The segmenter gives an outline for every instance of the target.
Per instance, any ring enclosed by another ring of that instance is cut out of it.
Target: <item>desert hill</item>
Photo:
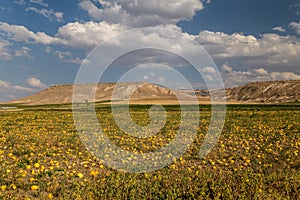
[[[97,84],[87,84],[77,85],[76,88],[77,93],[76,98],[76,102],[86,102],[97,101],[95,102],[114,100],[116,101],[121,100],[128,99],[136,101],[141,100],[166,99],[175,99],[174,92],[166,88],[155,85],[148,83],[118,83],[118,87],[116,88],[116,83],[101,83]],[[31,105],[40,104],[55,104],[72,103],[72,97],[73,93],[74,85],[68,84],[70,85],[54,85],[33,95],[19,99],[8,102],[14,104],[27,104]],[[116,90],[112,99],[112,95],[115,88]]]
[[[291,80],[287,81],[280,81],[258,82],[254,82],[238,87],[226,90],[227,101],[250,102],[274,103],[287,102],[293,102],[300,101],[300,80]]]
[[[166,102],[174,103],[178,102],[175,93],[183,96],[190,97],[195,92],[198,99],[199,103],[210,102],[210,93],[206,90],[198,90],[194,91],[182,90],[173,91],[169,89],[156,85],[142,82],[136,83],[118,83],[118,87],[116,89],[116,83],[85,84],[76,86],[78,93],[76,96],[76,102],[89,102],[94,101],[98,102],[105,101],[120,101],[127,99],[135,103],[142,103],[140,102],[149,103],[153,102],[168,103]],[[291,80],[289,81],[252,82],[242,86],[226,89],[226,98],[228,102],[243,103],[269,103],[292,102],[300,101],[300,80]],[[39,104],[53,104],[72,103],[72,98],[74,85],[54,85],[34,95],[11,101],[9,103],[34,105]],[[213,91],[216,95],[219,91]],[[114,93],[112,98],[113,91]]]

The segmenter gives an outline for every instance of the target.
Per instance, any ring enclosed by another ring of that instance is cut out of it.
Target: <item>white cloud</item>
[[[24,86],[11,83],[11,82],[0,80],[0,94],[1,92],[0,98],[0,102],[3,102],[19,98],[26,96],[31,95],[35,93],[41,89],[43,89],[47,87],[47,85],[43,84],[40,80],[34,77],[33,77],[26,79],[27,84],[31,87],[26,87]]]
[[[26,87],[19,85],[15,85],[10,82],[5,81],[1,80],[0,81],[0,94],[1,92],[0,98],[0,102],[4,102],[10,100],[11,100],[24,96],[29,95],[37,91],[37,90],[32,88]]]
[[[67,59],[63,60],[63,62],[70,63],[78,65],[80,65],[84,62],[89,62],[83,59],[77,58],[73,58],[71,59]]]
[[[250,70],[245,70],[247,71],[238,70],[240,71],[233,70],[233,68],[225,64],[221,67],[223,71],[222,76],[225,83],[226,87],[233,87],[245,84],[250,82],[263,81],[287,80],[300,80],[300,75],[297,74],[292,72],[269,72],[262,68],[257,68]],[[226,69],[230,69],[231,70],[226,70]]]
[[[26,57],[32,59],[33,57],[30,53],[30,49],[27,47],[22,47],[21,49],[17,50],[15,50],[15,52],[14,56],[21,57]]]
[[[289,25],[296,33],[300,35],[300,22],[296,23],[298,22],[291,22]]]
[[[30,3],[34,3],[45,7],[48,7],[48,4],[43,2],[43,0],[29,0]]]
[[[269,64],[287,64],[295,66],[299,64],[300,44],[300,39],[294,36],[282,36],[275,34],[263,34],[260,38],[250,35],[247,36],[240,33],[235,33],[231,35],[225,33],[219,32],[202,31],[199,35],[197,39],[198,42],[205,47],[205,48],[211,55],[214,59],[219,60],[239,59],[245,62],[256,62],[256,64],[264,65]]]
[[[17,0],[13,2],[20,5],[25,5],[25,1],[23,0],[19,0],[17,1]]]
[[[58,58],[64,62],[69,63],[80,65],[81,65],[84,60],[79,58],[74,58],[71,52],[65,51],[57,51],[53,52],[53,53],[58,56]],[[48,48],[49,53],[48,51],[49,54],[51,52],[51,48],[50,50]]]
[[[44,44],[46,45],[51,44],[61,44],[64,42],[59,39],[60,38],[55,38],[48,35],[42,32],[39,32],[35,33],[29,30],[25,27],[20,25],[11,25],[5,22],[0,22],[0,35],[4,35],[9,39],[18,42],[32,42]]]
[[[26,57],[32,59],[33,57],[30,53],[30,49],[27,47],[22,47],[21,49],[17,49],[12,52],[11,51],[8,47],[13,45],[11,43],[5,40],[1,40],[0,38],[0,60],[8,60],[12,59],[13,56],[18,57]]]
[[[278,27],[274,27],[272,30],[278,31],[281,32],[286,32],[286,31],[283,27],[277,26]]]
[[[239,61],[241,65],[254,66],[278,66],[287,67],[287,71],[292,71],[299,68],[300,42],[299,38],[291,35],[283,36],[276,34],[264,34],[259,37],[251,35],[245,35],[241,33],[228,34],[220,32],[201,31],[197,36],[185,33],[182,38],[173,38],[167,34],[155,33],[149,33],[142,31],[135,31],[136,43],[147,46],[153,44],[157,44],[163,48],[168,47],[170,51],[177,52],[187,51],[192,55],[197,56],[199,52],[196,51],[195,45],[186,41],[196,40],[205,47],[215,61],[219,63],[223,62]],[[79,23],[80,22],[69,23],[59,28],[57,32],[54,36],[50,36],[45,33],[41,32],[34,33],[23,26],[17,25],[12,25],[0,22],[0,34],[5,35],[9,40],[31,43],[38,43],[46,45],[60,45],[67,46],[72,48],[90,50],[102,42],[131,28],[120,24],[111,24],[105,21],[97,22],[91,22]],[[126,39],[127,37],[126,32],[122,36],[110,41],[110,45],[107,51],[114,51],[115,48],[121,48],[125,46],[131,45]],[[80,64],[81,59],[72,57],[68,57],[62,61]],[[163,27],[178,31],[182,31],[177,25],[159,25]],[[7,51],[3,51],[2,57],[10,58]],[[0,48],[5,49],[5,43],[0,44]],[[128,37],[132,37],[130,34]]]
[[[221,66],[221,70],[224,72],[230,72],[234,69],[226,64],[224,64]]]
[[[0,90],[1,92],[10,91],[14,91],[27,92],[31,92],[34,90],[31,88],[29,88],[18,85],[14,85],[9,82],[0,80]]]
[[[66,57],[70,57],[71,55],[71,53],[67,51],[62,52],[64,51],[55,51],[54,54],[58,56],[59,59],[65,59]]]
[[[126,27],[119,24],[110,24],[106,22],[94,22],[78,23],[80,22],[69,23],[59,28],[57,34],[54,36],[50,36],[43,32],[39,32],[35,33],[23,26],[19,25],[12,25],[5,22],[0,22],[0,35],[6,36],[10,40],[17,42],[38,43],[46,45],[62,45],[80,49],[87,49],[89,50],[93,48],[103,41],[108,39],[115,35],[127,30]],[[46,46],[46,52],[50,53],[49,52],[51,48]],[[5,46],[3,41],[1,47]]]
[[[26,11],[32,11],[41,15],[49,19],[50,20],[54,20],[59,22],[63,21],[63,13],[61,12],[56,12],[52,9],[38,9],[34,7],[30,7],[26,8]]]
[[[76,48],[83,49],[91,49],[98,45],[101,42],[110,38],[114,35],[126,30],[126,27],[119,24],[110,24],[106,22],[102,21],[104,22],[96,22],[78,23],[80,22],[69,23],[64,26],[60,27],[56,36],[62,40],[63,40],[66,45]]]
[[[136,27],[155,26],[161,24],[175,24],[179,21],[183,20],[190,19],[194,16],[196,11],[203,9],[202,1],[196,0],[166,0],[162,1],[154,0],[151,1],[147,0],[118,0],[114,1],[102,0],[97,1],[104,7],[102,8],[97,7],[92,1],[88,0],[82,0],[79,5],[83,9],[87,11],[89,15],[95,19],[100,20],[106,21],[110,23],[120,23],[132,27]]]
[[[29,31],[26,27],[17,25],[11,25],[7,23],[3,22],[1,22],[0,25],[0,30],[7,33],[7,37],[14,40],[15,41],[28,41],[36,36],[35,35],[32,31]]]
[[[8,41],[0,39],[0,60],[7,60],[11,59],[12,56],[7,48],[7,47],[11,45]]]
[[[253,72],[258,75],[268,75],[268,73],[265,69],[261,68],[257,69],[254,69]]]
[[[202,68],[201,71],[202,72],[210,74],[214,74],[217,73],[216,69],[213,67],[205,66],[207,67]]]
[[[29,85],[36,88],[45,88],[48,86],[44,84],[37,78],[35,77],[31,77],[26,80]]]

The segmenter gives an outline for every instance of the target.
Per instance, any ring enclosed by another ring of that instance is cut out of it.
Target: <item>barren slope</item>
[[[140,100],[163,99],[176,99],[172,90],[148,83],[119,83],[116,89],[116,83],[103,83],[101,84],[85,84],[76,86],[75,101],[78,102],[88,102],[97,101],[95,102],[112,100],[116,101],[129,99],[135,101]],[[54,85],[49,88],[39,92],[39,93],[30,96],[8,102],[10,103],[31,104],[29,105],[40,104],[53,104],[72,103],[72,97],[73,93],[74,85]]]
[[[246,84],[246,85],[226,90],[227,101],[252,102],[274,103],[285,102],[293,102],[300,101],[300,81],[292,80],[290,81],[283,81],[261,82],[255,82]]]
[[[31,96],[9,102],[9,103],[32,104],[53,104],[72,103],[72,95],[74,94],[75,98],[75,102],[110,101],[110,100],[117,101],[122,101],[129,100],[134,103],[139,103],[164,102],[164,104],[168,104],[168,102],[174,104],[178,103],[175,93],[188,101],[189,101],[194,92],[197,96],[199,103],[210,103],[210,93],[206,90],[198,90],[194,91],[186,90],[179,90],[175,91],[149,83],[138,82],[140,83],[118,83],[116,88],[116,83],[89,84],[81,85],[77,85],[76,88],[77,93],[73,93],[74,85],[56,85],[51,87]],[[292,81],[255,82],[251,83],[235,88],[226,89],[226,97],[228,102],[245,103],[267,103],[290,102],[300,101],[300,80],[296,81],[291,80]],[[214,94],[218,94],[218,91],[213,91]]]

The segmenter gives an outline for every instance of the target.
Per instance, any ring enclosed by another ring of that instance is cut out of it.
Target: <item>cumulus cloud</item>
[[[79,58],[74,58],[71,52],[67,51],[54,51],[49,47],[48,47],[44,50],[48,53],[52,53],[58,57],[62,62],[77,64],[79,65],[82,64],[83,60]]]
[[[59,22],[63,21],[63,13],[61,12],[56,12],[52,9],[38,9],[35,7],[30,7],[26,8],[26,11],[32,11],[45,17],[49,19],[50,20],[54,20]]]
[[[102,21],[104,22],[94,22],[78,23],[80,22],[69,23],[64,26],[60,27],[58,30],[57,37],[64,41],[64,43],[71,47],[85,49],[91,49],[98,45],[101,42],[110,38],[114,35],[126,30],[126,27],[119,24],[110,24],[106,22]]]
[[[300,22],[296,23],[298,22],[291,22],[289,25],[296,33],[300,35]]]
[[[153,0],[155,1],[143,0],[118,0],[114,1],[102,0],[97,1],[103,6],[97,7],[92,1],[88,0],[82,0],[79,5],[82,9],[86,10],[91,17],[98,20],[102,20],[106,21],[110,23],[120,23],[126,25],[130,27],[138,27],[155,26],[161,24],[175,24],[179,21],[187,19],[191,19],[195,14],[196,11],[203,9],[203,5],[201,1],[197,0],[167,0],[161,1]]]
[[[239,59],[244,61],[242,62],[254,62],[261,65],[271,64],[287,64],[295,66],[299,64],[300,45],[300,41],[297,37],[288,35],[286,36],[281,36],[277,34],[273,34],[269,33],[261,35],[260,37],[256,37],[252,35],[245,35],[240,33],[228,34],[220,32],[202,31],[198,36],[197,40],[200,44],[204,46],[214,59],[219,60],[230,60]]]
[[[283,27],[277,26],[278,27],[274,27],[273,30],[281,32],[286,32],[286,31]]]
[[[5,35],[9,39],[17,42],[38,43],[46,45],[63,45],[79,49],[87,49],[89,50],[93,48],[103,41],[123,31],[128,30],[125,26],[118,24],[110,24],[106,22],[94,22],[90,22],[82,23],[76,22],[67,24],[59,28],[57,34],[54,36],[50,36],[43,32],[39,32],[35,33],[23,26],[19,25],[12,25],[5,22],[0,22],[0,34]]]
[[[33,57],[30,53],[30,49],[27,47],[22,47],[21,49],[17,50],[15,50],[15,52],[14,56],[21,57],[26,57],[30,59],[34,58]]]
[[[0,60],[7,60],[11,59],[12,56],[9,51],[7,47],[11,45],[8,41],[0,39]]]
[[[173,38],[167,34],[155,33],[149,33],[142,31],[135,31],[134,36],[128,35],[128,37],[134,37],[136,43],[147,46],[154,44],[160,45],[163,49],[166,47],[177,52],[187,51],[195,56],[199,55],[194,44],[185,41],[195,40],[203,46],[217,63],[222,63],[232,61],[237,61],[244,66],[269,66],[269,70],[274,66],[278,66],[286,67],[287,71],[292,71],[299,68],[300,41],[298,37],[291,35],[283,36],[276,34],[267,33],[259,36],[247,35],[240,33],[228,34],[221,32],[202,31],[197,35],[189,35],[186,32],[182,38]],[[110,41],[107,51],[113,51],[117,48],[121,48],[132,44],[128,43],[125,32],[130,29],[127,25],[107,23],[106,21],[96,22],[91,21],[83,23],[78,22],[68,23],[58,29],[57,33],[53,37],[43,32],[34,33],[23,26],[17,25],[12,25],[5,23],[0,23],[0,34],[6,35],[9,40],[31,43],[38,43],[46,45],[62,45],[77,49],[91,50],[99,44],[115,35],[123,33],[122,36]],[[181,28],[175,25],[170,24],[168,25],[160,25],[157,27],[162,27],[182,32]],[[69,57],[65,62],[80,64],[82,60],[78,58]],[[10,58],[7,51],[2,51],[2,57]],[[9,43],[1,43],[0,48],[5,49]],[[106,2],[107,5],[114,4]]]
[[[225,83],[226,87],[233,87],[245,84],[250,82],[263,81],[287,80],[300,80],[300,75],[297,74],[292,72],[269,72],[266,70],[262,68],[257,68],[250,70],[243,71],[241,70],[235,70],[230,66],[226,64],[225,64],[221,67],[222,71],[222,76]]]
[[[202,67],[201,72],[211,74],[217,73],[216,69],[213,67],[211,67],[207,66],[203,68]]]
[[[0,98],[0,102],[2,102],[10,100],[15,99],[18,97],[20,97],[28,94],[32,94],[35,90],[31,88],[27,87],[24,87],[19,85],[15,85],[10,82],[5,81],[1,80],[0,81],[0,94],[1,92]]]
[[[0,80],[0,90],[1,92],[10,91],[14,91],[27,92],[31,92],[34,90],[31,88],[25,87],[18,85],[14,85],[9,82]]]
[[[0,22],[0,34],[4,35],[9,39],[18,42],[31,42],[45,44],[45,45],[52,44],[61,44],[64,42],[57,38],[53,37],[48,35],[43,32],[39,32],[35,33],[29,30],[25,27],[20,25],[12,25],[5,22]]]
[[[53,52],[53,53],[58,56],[58,58],[64,62],[69,63],[80,65],[85,60],[78,58],[74,58],[71,52],[65,51],[57,51]],[[48,49],[48,52],[49,54],[51,50]]]
[[[30,52],[30,50],[29,48],[24,46],[20,49],[17,49],[13,52],[8,48],[13,45],[9,42],[5,40],[1,40],[0,38],[0,60],[9,60],[13,58],[14,56],[17,57],[26,57],[32,59],[33,57]]]
[[[2,80],[0,80],[0,102],[4,102],[7,101],[12,100],[26,96],[31,95],[35,93],[41,89],[43,89],[47,87],[47,85],[43,84],[39,79],[35,77],[30,77],[32,78],[28,78],[26,81],[29,86],[30,87],[26,87],[16,84],[14,84],[10,82]]]
[[[55,51],[54,54],[58,56],[59,60],[60,58],[61,60],[67,58],[65,57],[70,57],[71,55],[71,53],[67,51]]]
[[[242,60],[245,64],[247,61],[249,65],[278,65],[283,64],[295,67],[299,65],[300,44],[300,40],[295,36],[290,35],[284,36],[269,33],[256,37],[252,35],[245,35],[241,33],[228,34],[220,32],[202,31],[196,36],[185,33],[185,36],[194,39],[204,46],[205,48],[216,61],[223,62],[231,60]],[[79,49],[83,49],[90,50],[102,42],[112,37],[129,29],[127,26],[119,24],[111,24],[105,21],[97,22],[91,22],[79,23],[80,22],[69,23],[59,28],[55,36],[50,36],[45,33],[41,32],[34,33],[23,26],[17,25],[12,25],[5,23],[0,23],[0,31],[10,39],[14,41],[18,41],[36,43],[40,43],[46,45],[53,45],[57,44]],[[136,42],[145,44],[158,43],[163,47],[168,46],[181,49],[196,54],[193,50],[193,45],[188,44],[184,44],[184,40],[180,41],[181,38],[170,40],[164,36],[159,34],[146,34],[141,30],[136,36]],[[123,45],[131,45],[126,43],[126,38],[123,37],[123,41],[116,39],[112,48],[117,48]],[[182,31],[177,25],[160,25],[163,27],[178,31]],[[3,43],[2,48],[6,47]],[[6,53],[7,59],[9,57]]]
[[[233,68],[232,70],[232,67],[228,66],[230,65],[224,64],[221,66],[221,70],[226,73],[228,73],[232,72]]]
[[[28,84],[32,87],[39,88],[45,88],[48,86],[44,84],[37,78],[35,77],[31,77],[26,80]]]

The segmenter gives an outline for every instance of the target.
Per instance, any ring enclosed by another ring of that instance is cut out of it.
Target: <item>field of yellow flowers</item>
[[[210,106],[200,106],[201,114],[197,137],[186,153],[172,164],[160,170],[148,173],[126,173],[109,168],[92,156],[86,149],[79,138],[74,124],[71,106],[53,106],[25,107],[21,110],[0,112],[0,199],[196,199],[300,199],[300,108],[296,105],[236,105],[227,107],[227,114],[224,129],[218,142],[210,154],[199,160],[198,153],[210,122]],[[129,151],[141,153],[158,149],[163,146],[174,137],[174,131],[167,129],[176,126],[180,112],[180,107],[174,106],[165,106],[168,113],[169,127],[165,127],[156,137],[141,139],[133,138],[123,132],[115,125],[109,106],[98,106],[97,111],[100,123],[110,139],[116,144]],[[146,125],[149,120],[147,113],[149,106],[131,106],[131,117],[140,125]]]

